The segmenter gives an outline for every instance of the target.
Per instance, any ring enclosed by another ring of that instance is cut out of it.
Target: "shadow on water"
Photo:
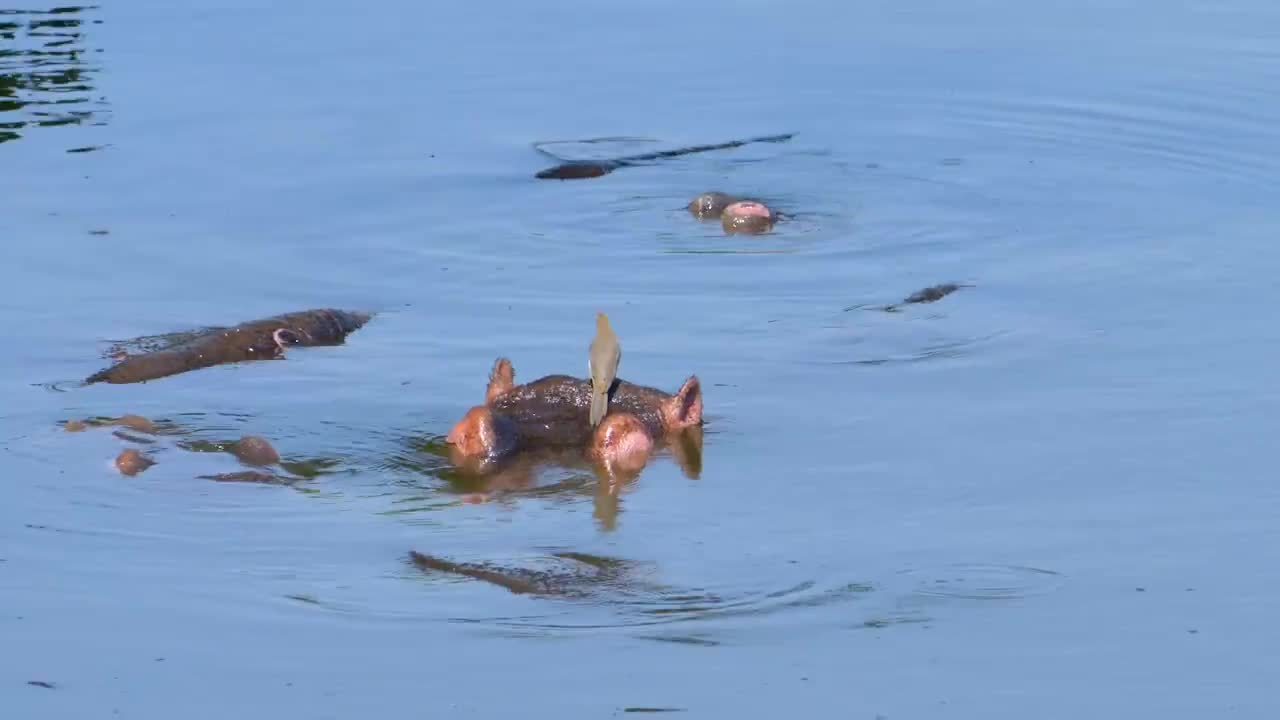
[[[96,6],[76,6],[37,10],[0,9],[0,143],[19,139],[27,128],[72,125],[106,125],[106,99],[98,95],[93,80],[99,69],[92,56],[102,51],[86,45],[85,24],[100,24],[102,20],[85,18]],[[97,147],[77,147],[66,150],[73,153],[93,151]]]

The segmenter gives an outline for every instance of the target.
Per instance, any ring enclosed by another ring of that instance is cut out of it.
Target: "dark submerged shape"
[[[952,283],[945,283],[938,285],[926,288],[916,292],[904,299],[903,304],[920,303],[930,303],[939,300],[961,288],[971,286]]]
[[[583,179],[599,177],[609,173],[627,163],[616,160],[614,161],[571,161],[539,172],[534,176],[539,179]]]
[[[296,483],[299,479],[260,471],[241,471],[237,472],[223,473],[209,475],[200,475],[196,478],[228,483],[245,483],[275,485],[291,485]]]
[[[643,162],[709,151],[734,148],[753,143],[769,142],[773,143],[786,141],[794,137],[794,133],[763,136],[714,144],[700,145],[597,161],[568,161],[556,166],[542,170],[534,176],[539,179],[581,179],[599,177],[610,173],[619,168],[638,164]]]
[[[411,550],[408,558],[420,570],[464,577],[498,586],[518,595],[553,596],[575,598],[586,598],[603,591],[636,582],[627,578],[633,571],[632,563],[620,559],[590,555],[576,552],[556,552],[550,556],[559,561],[567,561],[560,570],[537,570],[515,566],[503,566],[487,563],[457,562]]]
[[[911,294],[900,303],[888,305],[881,308],[887,312],[896,312],[905,304],[922,304],[935,302],[962,288],[972,287],[972,285],[953,283],[945,283],[928,287]]]
[[[233,327],[209,330],[179,345],[131,357],[88,377],[85,385],[100,382],[119,384],[143,382],[221,364],[281,358],[288,345],[315,346],[342,344],[348,334],[360,328],[371,318],[370,314],[332,309],[312,309],[244,323]]]

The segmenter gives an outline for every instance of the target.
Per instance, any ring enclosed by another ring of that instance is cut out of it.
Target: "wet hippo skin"
[[[772,229],[777,218],[774,212],[765,204],[755,201],[740,201],[731,204],[725,208],[721,215],[722,226],[726,233],[746,233],[757,234],[767,232]]]
[[[541,179],[582,179],[598,177],[608,174],[619,168],[643,163],[649,161],[709,151],[734,148],[753,143],[769,142],[773,143],[786,141],[793,137],[794,133],[768,136],[763,136],[714,144],[694,146],[603,160],[568,161],[536,173],[535,177]]]
[[[120,452],[114,463],[121,474],[128,476],[134,476],[155,464],[155,461],[148,456],[136,449],[130,448]]]
[[[617,379],[611,387],[608,411],[600,425],[593,429],[590,424],[591,380],[555,374],[516,386],[511,361],[500,357],[493,366],[484,405],[471,408],[445,438],[457,455],[464,459],[509,457],[517,453],[553,449],[579,449],[595,460],[628,468],[642,466],[655,446],[673,433],[702,425],[702,399],[698,377],[690,376],[675,394]]]
[[[280,358],[289,345],[313,346],[342,344],[348,334],[362,327],[371,318],[369,314],[331,309],[313,309],[244,323],[233,327],[211,330],[179,345],[130,357],[87,378],[85,385],[101,382],[116,384],[138,383],[221,364]]]
[[[259,436],[244,436],[230,446],[231,453],[244,463],[259,466],[266,466],[280,463],[280,457],[278,453],[268,440]]]
[[[910,304],[924,304],[936,302],[944,298],[959,289],[973,287],[972,285],[956,283],[945,283],[928,287],[915,292],[904,299],[899,303],[887,305],[880,308],[886,312],[898,312],[902,306]]]
[[[128,443],[146,446],[163,453],[171,446],[184,451],[202,453],[228,453],[255,469],[225,473],[199,475],[195,477],[225,482],[242,482],[290,484],[319,475],[326,466],[336,465],[339,461],[333,458],[316,458],[285,461],[268,439],[257,435],[244,435],[233,441],[222,441],[199,439],[188,437],[199,430],[181,426],[169,420],[154,421],[138,415],[127,414],[119,417],[98,417],[68,420],[62,426],[69,432],[81,432],[94,428],[128,428],[131,432],[114,429],[111,434]],[[129,476],[137,475],[158,463],[155,457],[135,448],[126,448],[115,458],[114,465],[120,473]],[[171,439],[161,447],[156,444],[166,437]],[[284,474],[272,471],[273,466],[279,468]]]
[[[700,194],[691,200],[687,206],[690,213],[700,219],[714,219],[719,218],[725,209],[733,203],[746,199],[741,197],[717,191],[713,191]]]
[[[729,598],[696,587],[676,586],[655,579],[654,566],[617,557],[563,550],[550,552],[537,558],[535,566],[513,559],[507,562],[461,561],[411,549],[406,560],[425,576],[463,578],[488,584],[516,595],[614,605],[620,609],[628,606],[639,611],[651,621],[656,616],[682,611],[700,613],[711,607],[724,607]]]
[[[688,211],[699,219],[720,219],[722,226],[726,233],[763,233],[771,230],[778,219],[778,215],[765,203],[761,200],[733,195],[717,191],[701,193],[687,204]]]
[[[903,300],[903,304],[924,303],[930,303],[941,299],[963,287],[971,287],[973,286],[954,283],[946,283],[925,288],[912,294]]]
[[[453,561],[442,557],[411,550],[409,554],[409,561],[421,571],[454,575],[484,582],[503,588],[514,594],[579,598],[589,597],[600,588],[624,580],[632,569],[630,563],[618,559],[573,552],[557,552],[550,557],[569,562],[554,570],[537,570],[511,565]]]

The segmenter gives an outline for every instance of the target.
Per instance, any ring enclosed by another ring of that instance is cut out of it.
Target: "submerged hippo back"
[[[116,384],[135,383],[181,373],[215,364],[216,360],[202,354],[188,351],[184,348],[175,348],[132,357],[92,374],[85,380],[86,384],[101,382]]]
[[[274,334],[277,330],[287,330],[289,343],[306,346],[340,344],[349,333],[359,328],[370,319],[368,315],[333,309],[316,309],[281,315],[242,324],[220,333],[229,337],[238,336],[244,339],[240,343],[246,345],[251,343],[275,345]]]
[[[178,346],[132,357],[88,377],[86,383],[105,382],[118,384],[142,382],[215,365],[279,357],[283,344],[309,346],[341,344],[349,333],[359,328],[369,320],[370,315],[333,309],[314,309],[243,323],[234,327],[212,330]]]
[[[369,314],[351,312],[335,309],[317,309],[287,314],[258,322],[270,327],[272,331],[281,327],[305,333],[298,343],[304,345],[316,345],[338,343],[342,342],[346,335],[362,327],[370,318]]]

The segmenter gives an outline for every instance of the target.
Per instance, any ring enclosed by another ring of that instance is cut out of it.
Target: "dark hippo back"
[[[367,314],[326,308],[291,313],[245,324],[241,326],[242,331],[257,331],[270,333],[280,328],[292,329],[297,336],[297,344],[306,346],[313,345],[335,344],[343,341],[346,335],[358,329],[368,322],[371,316]]]
[[[591,395],[591,381],[563,375],[551,375],[516,387],[493,400],[490,404],[492,411],[513,423],[517,430],[522,449],[532,449],[537,447],[582,446],[590,443],[593,432],[589,422]],[[653,437],[659,438],[663,436],[662,405],[672,396],[658,389],[637,385],[618,379],[615,383],[607,414],[626,412],[638,417]]]
[[[371,318],[370,314],[332,309],[312,309],[239,324],[233,327],[212,329],[180,345],[131,357],[88,377],[85,384],[100,382],[117,384],[143,382],[220,364],[277,358],[283,350],[282,344],[312,346],[341,344],[349,333],[363,326]]]

